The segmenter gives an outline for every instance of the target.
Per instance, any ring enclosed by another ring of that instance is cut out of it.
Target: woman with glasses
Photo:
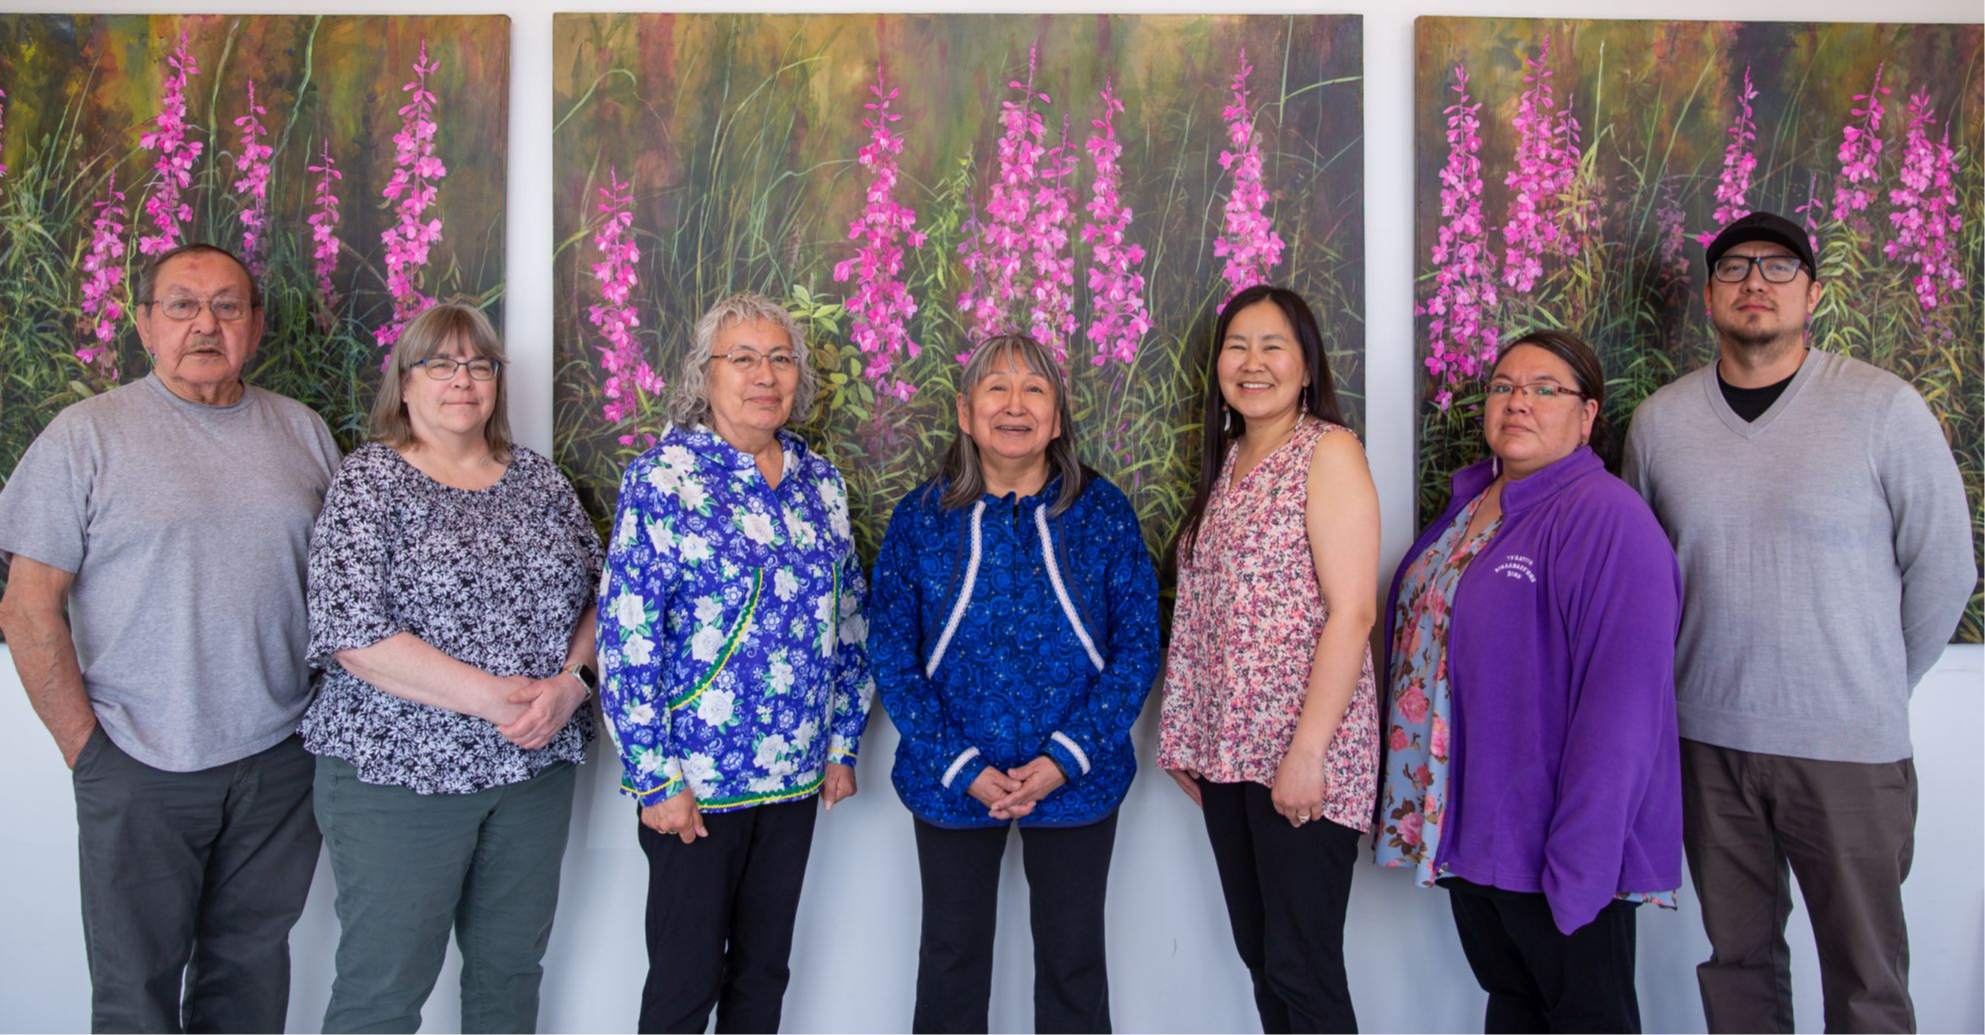
[[[443,303],[412,319],[395,344],[372,411],[373,439],[344,459],[315,526],[308,567],[309,661],[318,668],[317,695],[299,727],[307,749],[317,756],[314,805],[335,877],[341,932],[325,1032],[415,1031],[442,964],[451,928],[462,951],[462,1030],[535,1031],[543,957],[551,932],[578,766],[595,731],[586,702],[593,685],[593,588],[602,555],[597,536],[566,478],[546,458],[511,442],[506,414],[503,345],[475,307]]]
[[[1680,615],[1680,575],[1670,543],[1641,497],[1607,470],[1616,441],[1601,415],[1605,385],[1597,357],[1581,339],[1560,330],[1521,337],[1501,354],[1488,381],[1483,430],[1492,457],[1457,472],[1450,504],[1405,555],[1388,600],[1387,754],[1374,844],[1378,865],[1413,870],[1421,885],[1446,887],[1462,946],[1487,1000],[1487,1032],[1640,1031],[1634,985],[1635,906],[1650,900],[1672,908],[1680,874],[1682,820],[1672,654]]]
[[[1019,828],[1028,883],[1034,954],[1034,1029],[1039,1032],[1110,1032],[1104,908],[1119,809],[1137,768],[1129,733],[1157,676],[1159,628],[1156,577],[1135,513],[1122,491],[1080,465],[1065,384],[1052,353],[1030,337],[1006,334],[981,343],[961,374],[956,433],[935,478],[896,505],[875,566],[872,646],[879,689],[901,737],[891,777],[913,818],[923,901],[913,1032],[987,1032],[1001,861],[1012,828]]]
[[[818,813],[856,793],[856,755],[872,697],[861,607],[866,588],[852,538],[846,489],[834,465],[784,426],[808,412],[817,387],[804,336],[784,307],[759,294],[739,294],[720,302],[700,318],[668,402],[671,424],[623,475],[599,602],[603,708],[623,766],[622,792],[638,802],[638,835],[649,866],[646,932],[649,964],[638,1020],[642,1032],[703,1032],[714,1006],[718,1031],[778,1031],[797,907]]]
[[[1264,1032],[1340,1032],[1357,1030],[1343,954],[1343,930],[1358,841],[1371,822],[1377,767],[1376,692],[1368,640],[1375,617],[1379,546],[1378,501],[1362,447],[1343,422],[1316,317],[1301,297],[1288,289],[1262,285],[1235,294],[1218,317],[1205,399],[1200,480],[1176,545],[1178,591],[1157,759],[1202,810],[1238,951],[1250,974]]]

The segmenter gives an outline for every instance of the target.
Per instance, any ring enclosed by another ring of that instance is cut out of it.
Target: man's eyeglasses
[[[480,358],[464,361],[443,357],[434,357],[411,364],[415,367],[423,368],[429,378],[446,381],[452,379],[459,368],[466,367],[471,379],[478,381],[489,381],[494,379],[500,370],[500,362],[484,358]]]
[[[1776,284],[1791,283],[1804,267],[1803,261],[1795,256],[1733,256],[1727,255],[1717,260],[1713,268],[1714,278],[1720,282],[1732,284],[1741,283],[1747,279],[1754,265],[1760,270],[1765,281]]]
[[[767,354],[748,347],[736,346],[726,353],[712,356],[713,360],[729,363],[736,371],[747,372],[754,370],[762,363],[769,363],[773,371],[780,374],[796,371],[798,363],[796,352],[788,350],[778,350]]]
[[[212,312],[216,319],[223,322],[236,322],[245,318],[253,308],[246,302],[237,298],[227,297],[215,298],[204,302],[190,297],[178,297],[166,300],[146,299],[139,304],[154,307],[170,319],[177,322],[192,321],[204,307]]]
[[[1490,383],[1486,389],[1489,400],[1506,403],[1519,395],[1534,401],[1549,401],[1562,397],[1579,398],[1584,393],[1549,382],[1536,382],[1526,385],[1519,385],[1512,382],[1499,381]]]

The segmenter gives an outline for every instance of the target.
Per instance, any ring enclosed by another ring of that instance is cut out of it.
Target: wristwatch
[[[562,674],[574,675],[584,684],[589,693],[598,691],[598,677],[596,671],[590,666],[582,662],[575,662],[561,670]]]

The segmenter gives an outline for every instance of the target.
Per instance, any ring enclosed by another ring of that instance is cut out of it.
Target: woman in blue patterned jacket
[[[923,919],[913,1031],[987,1031],[999,867],[1010,824],[1021,827],[1036,963],[1036,1031],[1110,1031],[1103,908],[1118,809],[1134,776],[1135,758],[1128,734],[1157,675],[1159,643],[1156,579],[1135,513],[1119,489],[1079,465],[1065,388],[1052,355],[1030,338],[1014,335],[986,341],[964,369],[958,407],[959,430],[936,478],[896,505],[875,567],[870,645],[878,688],[901,736],[892,781],[913,816],[923,890]]]
[[[826,808],[855,792],[854,764],[872,693],[860,606],[865,590],[851,535],[845,485],[832,464],[783,427],[790,416],[807,412],[815,384],[803,335],[782,306],[758,294],[728,297],[701,318],[670,401],[671,425],[656,444],[631,464],[622,481],[600,598],[599,649],[602,707],[623,763],[622,791],[640,802],[639,837],[651,871],[645,929],[650,963],[639,1016],[640,1031],[702,1032],[715,1006],[719,1031],[778,1030],[796,912],[820,798]]]

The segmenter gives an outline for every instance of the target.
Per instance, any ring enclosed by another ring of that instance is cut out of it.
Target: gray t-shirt
[[[1971,525],[1960,473],[1938,423],[1915,389],[1886,371],[1847,357],[1813,349],[1775,404],[1749,423],[1728,406],[1712,364],[1681,377],[1640,404],[1629,431],[1622,476],[1645,497],[1671,538],[1683,568],[1684,612],[1677,648],[1678,719],[1682,737],[1738,750],[1844,762],[1883,763],[1911,756],[1907,703],[1914,685],[1940,656],[1975,585]]]
[[[264,750],[291,735],[308,701],[310,674],[306,662],[305,572],[312,525],[340,459],[322,418],[297,401],[250,386],[234,406],[210,407],[178,399],[154,376],[65,408],[32,443],[0,493],[0,560],[23,556],[75,574],[68,615],[86,689],[98,719],[115,745],[159,770],[186,772],[225,764]]]

